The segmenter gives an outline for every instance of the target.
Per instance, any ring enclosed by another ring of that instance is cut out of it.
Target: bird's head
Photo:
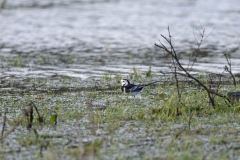
[[[127,79],[123,79],[119,82],[121,82],[122,86],[128,86],[126,85],[130,84],[129,80]]]

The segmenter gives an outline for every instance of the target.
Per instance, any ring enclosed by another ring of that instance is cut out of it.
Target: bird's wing
[[[129,90],[132,92],[140,92],[145,86],[136,85],[134,86]]]
[[[237,92],[230,92],[229,91],[228,96],[240,96],[240,92],[239,91]]]

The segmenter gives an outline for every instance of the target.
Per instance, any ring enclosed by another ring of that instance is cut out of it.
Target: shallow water
[[[239,67],[238,63],[239,55],[239,49],[240,21],[236,20],[240,18],[239,1],[235,0],[226,1],[222,0],[220,1],[212,0],[207,2],[202,0],[195,1],[183,0],[176,2],[149,0],[151,1],[140,0],[134,3],[126,0],[97,1],[65,0],[46,0],[41,2],[33,0],[19,0],[17,1],[7,1],[5,8],[1,10],[0,17],[1,24],[0,27],[0,45],[1,77],[11,76],[12,77],[50,77],[59,76],[80,77],[84,79],[102,75],[107,72],[126,74],[130,72],[134,66],[140,70],[147,71],[148,67],[152,65],[152,70],[158,75],[160,70],[168,72],[168,61],[163,51],[157,49],[154,45],[160,39],[162,34],[167,36],[167,26],[169,26],[177,52],[186,52],[191,53],[192,49],[197,48],[195,37],[200,41],[199,31],[201,31],[201,27],[206,28],[205,32],[205,36],[210,35],[203,43],[201,47],[205,54],[199,58],[194,70],[199,71],[205,71],[221,73],[226,62],[222,55],[223,51],[231,52],[234,59],[232,62],[234,73],[239,73]],[[183,59],[184,63],[188,64],[188,61]]]

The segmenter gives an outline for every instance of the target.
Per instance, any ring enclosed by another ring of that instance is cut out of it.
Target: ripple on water
[[[202,0],[191,2],[187,0],[183,0],[176,2],[149,0],[151,1],[140,0],[136,3],[127,0],[117,1],[107,1],[101,0],[95,1],[69,0],[56,0],[52,1],[48,0],[42,1],[21,0],[17,1],[9,1],[0,15],[1,25],[0,39],[0,61],[3,63],[8,61],[8,64],[4,64],[0,70],[6,74],[13,76],[21,75],[24,76],[53,76],[57,75],[61,76],[80,77],[84,79],[93,76],[100,76],[106,72],[110,71],[122,74],[129,73],[133,67],[142,66],[147,69],[151,65],[153,70],[159,71],[159,69],[169,71],[168,66],[169,60],[164,57],[164,53],[154,48],[154,43],[160,39],[160,34],[167,35],[167,26],[170,26],[174,45],[179,53],[190,52],[192,48],[197,48],[196,39],[200,41],[199,31],[201,27],[206,28],[205,35],[211,34],[204,42],[201,47],[206,53],[205,57],[200,58],[196,67],[200,70],[206,70],[210,72],[222,72],[221,65],[226,64],[225,61],[220,59],[216,62],[216,57],[221,57],[221,53],[226,50],[232,53],[232,57],[239,59],[239,48],[240,22],[235,19],[240,19],[239,10],[239,1],[235,0],[226,1],[222,0],[218,1],[214,0],[206,2]],[[30,66],[31,72],[21,70],[8,72],[8,68],[12,66],[12,62],[16,65],[22,62],[24,68]],[[237,63],[232,63],[236,73],[239,69]],[[44,66],[54,66],[51,70],[47,70]],[[83,71],[76,71],[75,65]],[[212,67],[205,63],[214,63]],[[22,60],[14,59],[21,56]],[[220,66],[215,68],[216,63]],[[87,64],[89,69],[85,68]]]

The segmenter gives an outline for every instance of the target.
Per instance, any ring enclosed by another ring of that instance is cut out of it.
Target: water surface
[[[158,50],[154,45],[159,40],[163,41],[160,35],[168,36],[167,27],[170,26],[174,46],[176,47],[177,52],[184,52],[191,53],[194,48],[197,48],[196,40],[200,40],[199,32],[201,32],[201,25],[205,30],[205,36],[210,35],[201,45],[201,49],[205,54],[199,58],[194,69],[201,72],[205,71],[221,73],[226,62],[222,56],[223,51],[231,52],[233,68],[234,73],[238,73],[239,69],[238,65],[239,53],[240,17],[240,2],[236,0],[224,1],[211,0],[207,2],[202,0],[195,1],[183,0],[176,2],[149,0],[150,1],[140,0],[133,2],[125,0],[98,1],[64,0],[44,1],[21,0],[17,1],[7,1],[5,8],[1,10],[0,17],[1,24],[0,45],[1,77],[11,76],[12,77],[48,77],[59,76],[80,77],[84,79],[97,76],[100,76],[106,72],[110,72],[124,74],[128,73],[135,67],[140,70],[147,71],[148,67],[152,65],[152,69],[157,75],[160,70],[168,72],[168,60],[162,50]],[[187,64],[187,62],[184,57],[183,63]]]

